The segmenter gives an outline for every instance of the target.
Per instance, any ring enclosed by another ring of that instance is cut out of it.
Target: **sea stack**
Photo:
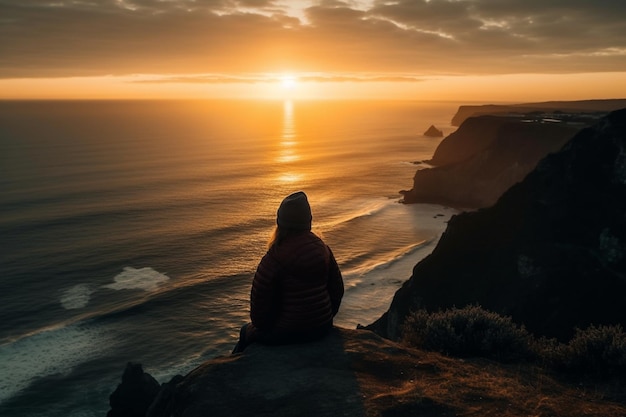
[[[433,137],[441,137],[443,136],[443,132],[435,127],[436,126],[432,125],[424,132],[424,136]]]

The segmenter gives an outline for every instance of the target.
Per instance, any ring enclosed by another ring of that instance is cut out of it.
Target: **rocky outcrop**
[[[443,132],[439,129],[438,129],[433,125],[432,125],[424,132],[424,136],[431,137],[443,137]]]
[[[250,345],[243,354],[219,357],[208,361],[189,373],[164,386],[146,415],[152,417],[257,417],[261,416],[282,417],[327,417],[346,416],[355,417],[428,416],[517,416],[540,415],[578,416],[583,408],[586,416],[607,417],[624,416],[626,406],[605,401],[599,401],[591,395],[580,395],[580,386],[573,389],[531,369],[527,371],[518,366],[507,369],[487,360],[450,358],[439,354],[410,348],[382,338],[369,331],[336,328],[323,340],[312,343],[284,346]]]
[[[519,115],[537,112],[565,111],[575,113],[611,112],[626,107],[626,99],[607,99],[605,100],[556,101],[533,103],[527,103],[508,105],[470,105],[460,106],[456,113],[453,117],[451,123],[454,126],[459,126],[468,118],[481,115],[508,114],[519,114]]]
[[[418,170],[415,175],[412,190],[402,191],[404,203],[435,203],[461,207],[469,207],[476,208],[490,206],[510,187],[524,178],[536,165],[539,160],[549,153],[557,150],[580,129],[564,124],[527,123],[515,118],[492,116],[482,116],[467,119],[457,131],[444,138],[437,148],[430,163],[436,167]]]
[[[111,408],[106,417],[143,417],[160,390],[160,385],[152,376],[144,372],[141,364],[135,363],[128,363],[124,371],[121,382],[116,389],[110,396],[109,401]]]
[[[289,416],[300,415],[323,416],[346,415],[364,415],[363,403],[357,378],[350,365],[352,354],[364,350],[368,340],[373,339],[384,345],[380,338],[367,331],[352,331],[336,329],[322,341],[307,344],[270,347],[253,344],[242,354],[216,358],[205,363],[187,375],[177,386],[174,394],[164,401],[157,401],[148,416],[153,417],[188,416]],[[358,347],[357,340],[364,343]]]
[[[513,186],[491,207],[454,216],[431,255],[415,266],[411,277],[396,293],[388,312],[369,327],[385,337],[398,338],[403,320],[411,310],[422,308],[432,311],[449,307],[479,304],[485,308],[511,317],[536,334],[566,339],[572,335],[575,327],[584,328],[591,324],[626,324],[626,109],[609,114],[593,127],[582,130],[558,152],[547,156],[522,182]]]

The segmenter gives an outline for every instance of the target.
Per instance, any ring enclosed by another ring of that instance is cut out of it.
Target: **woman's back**
[[[254,280],[251,297],[251,313],[252,323],[263,322],[263,318],[256,317],[255,299],[258,292],[254,287],[271,285],[274,280],[275,291],[277,295],[275,316],[273,326],[275,330],[294,331],[299,332],[332,324],[333,310],[333,305],[328,287],[328,282],[330,277],[331,255],[330,251],[320,238],[310,232],[304,232],[290,236],[280,243],[271,248],[261,262]]]

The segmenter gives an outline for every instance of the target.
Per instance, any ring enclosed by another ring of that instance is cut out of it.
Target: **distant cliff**
[[[553,111],[580,113],[607,112],[612,111],[626,107],[626,99],[608,99],[604,100],[559,101],[503,105],[470,105],[460,106],[451,123],[454,126],[459,126],[469,117],[482,115],[507,114],[527,114],[533,112],[555,112]]]
[[[398,338],[400,327],[409,311],[419,308],[434,310],[477,303],[489,310],[510,316],[536,334],[568,339],[576,327],[584,328],[590,324],[626,324],[626,109],[611,113],[592,127],[580,131],[559,152],[548,155],[522,182],[513,186],[491,207],[454,216],[432,254],[415,266],[411,278],[396,292],[389,310],[370,327],[385,337]]]
[[[523,179],[536,165],[539,160],[549,153],[556,151],[581,128],[563,123],[528,123],[516,118],[493,116],[481,116],[468,119],[455,132],[444,138],[437,148],[430,163],[437,167],[418,170],[414,177],[412,190],[402,191],[404,203],[434,203],[476,208],[492,205],[504,191]]]

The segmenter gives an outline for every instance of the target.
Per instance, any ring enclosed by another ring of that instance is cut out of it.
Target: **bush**
[[[429,313],[423,310],[419,310],[412,313],[406,318],[402,332],[402,341],[409,345],[450,355],[465,357],[476,356],[492,358],[500,360],[527,359],[534,357],[533,348],[533,339],[525,329],[513,323],[511,319],[483,309],[479,306],[468,306],[461,309],[455,308],[441,312]]]
[[[577,329],[575,334],[568,344],[559,343],[554,339],[536,339],[526,331],[524,327],[516,325],[511,319],[483,309],[479,306],[469,306],[461,309],[455,308],[441,312],[429,313],[424,310],[415,311],[406,318],[402,331],[402,342],[411,346],[459,357],[485,357],[503,361],[532,359],[557,370],[573,374],[600,377],[616,376],[626,378],[626,334],[621,325],[607,326],[591,326],[584,330]]]
[[[576,329],[576,333],[567,345],[559,345],[542,351],[542,355],[550,365],[558,369],[577,374],[584,374],[604,377],[609,376],[626,376],[626,335],[620,325],[610,326],[591,326],[584,330]]]

